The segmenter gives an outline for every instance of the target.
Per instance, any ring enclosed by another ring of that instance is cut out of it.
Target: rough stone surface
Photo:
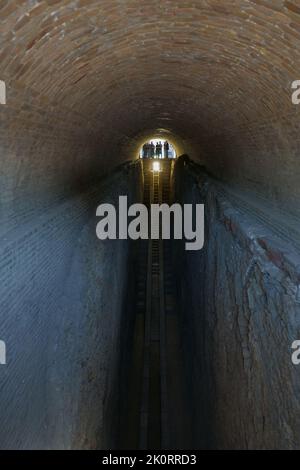
[[[300,326],[300,306],[298,294],[300,275],[300,257],[298,251],[279,237],[276,232],[239,210],[239,206],[234,207],[218,189],[215,181],[204,175],[200,176],[186,168],[180,173],[184,181],[177,187],[178,197],[185,202],[204,203],[206,214],[206,239],[204,249],[197,254],[182,252],[181,262],[177,250],[178,288],[181,297],[182,327],[184,332],[190,388],[194,395],[195,445],[206,448],[245,449],[300,449],[300,369],[291,362],[292,342],[299,338]]]

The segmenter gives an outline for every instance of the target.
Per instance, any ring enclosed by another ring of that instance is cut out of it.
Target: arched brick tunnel
[[[153,136],[171,139],[178,153],[191,157],[175,165],[173,193],[180,202],[205,203],[206,239],[203,251],[187,253],[180,244],[173,268],[178,295],[180,338],[187,374],[186,382],[192,409],[192,436],[187,446],[210,448],[299,448],[300,371],[291,361],[291,345],[299,336],[299,221],[300,179],[298,107],[291,103],[292,84],[300,70],[300,8],[296,0],[180,0],[118,0],[58,0],[24,1],[4,0],[0,2],[0,79],[6,83],[6,105],[0,105],[1,197],[0,339],[6,342],[8,364],[0,366],[0,448],[109,448],[118,446],[124,369],[121,359],[131,336],[131,307],[135,293],[134,247],[126,240],[97,241],[95,207],[102,202],[116,202],[120,194],[127,194],[131,202],[140,199],[141,175],[136,159],[142,143]]]

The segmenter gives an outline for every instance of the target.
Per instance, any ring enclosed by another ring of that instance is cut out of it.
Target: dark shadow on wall
[[[212,396],[207,377],[213,377],[212,371],[207,369],[207,362],[200,360],[205,352],[205,337],[204,292],[204,277],[205,270],[199,266],[203,266],[204,258],[202,252],[189,252],[185,250],[185,242],[181,240],[174,240],[173,260],[176,279],[183,345],[186,379],[190,395],[190,402],[192,410],[192,424],[193,448],[210,449],[214,447],[214,440],[213,411]],[[174,193],[175,201],[181,204],[190,204],[195,202],[192,197],[195,187],[195,181],[187,180],[185,172],[186,168],[193,163],[187,155],[181,155],[176,162],[173,177]],[[208,225],[206,223],[206,236],[207,238]],[[199,167],[205,171],[204,167]]]

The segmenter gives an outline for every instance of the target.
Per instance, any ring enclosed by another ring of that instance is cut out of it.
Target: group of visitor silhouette
[[[145,143],[142,148],[141,157],[144,158],[173,158],[173,150],[171,145],[167,141],[161,142],[163,141],[151,141]]]

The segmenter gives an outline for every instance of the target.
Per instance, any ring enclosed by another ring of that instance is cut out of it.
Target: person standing
[[[147,158],[149,156],[147,155],[148,151],[147,146],[148,146],[146,142],[143,146],[142,155],[143,158]]]
[[[155,146],[153,142],[151,140],[150,149],[150,157],[153,158],[154,158],[155,152]]]
[[[169,145],[168,141],[165,141],[164,144],[164,157],[167,158],[168,158],[169,146]]]
[[[159,147],[159,143],[158,142],[156,143],[155,152],[156,158],[159,158],[160,151]]]
[[[162,143],[163,142],[159,141],[158,146],[158,158],[162,158]]]

